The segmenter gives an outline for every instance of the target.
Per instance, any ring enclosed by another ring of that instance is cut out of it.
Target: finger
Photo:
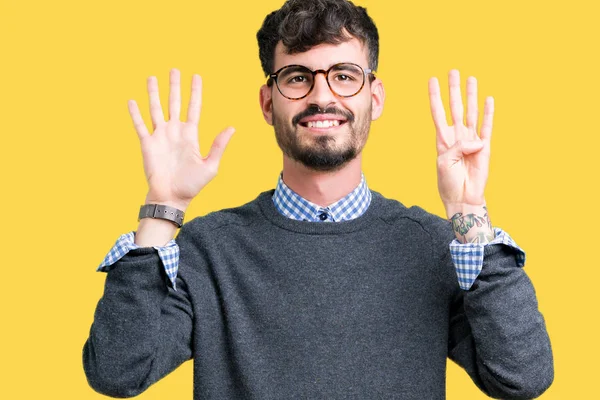
[[[463,121],[464,113],[462,100],[460,86],[460,76],[458,70],[454,69],[449,72],[449,83],[450,105],[451,114],[454,126],[459,126],[463,125]]]
[[[145,137],[149,136],[149,133],[141,115],[139,108],[135,100],[128,100],[128,106],[129,112],[131,117],[136,131],[140,140],[141,140]]]
[[[443,104],[440,93],[440,89],[438,80],[436,77],[432,77],[429,81],[429,92],[430,106],[432,115],[436,129],[439,132],[443,130],[447,127],[446,117]]]
[[[484,112],[481,129],[481,139],[487,140],[491,140],[493,122],[494,110],[494,100],[491,96],[486,98],[484,108]]]
[[[190,100],[189,107],[188,105],[187,121],[197,126],[199,121],[201,106],[202,78],[198,75],[194,74],[192,78],[192,82]]]
[[[181,103],[180,84],[180,72],[176,69],[172,69],[170,72],[170,84],[169,107],[169,120],[179,120],[180,116]]]
[[[477,98],[478,94],[477,89],[477,82],[476,78],[471,76],[467,80],[467,114],[466,118],[467,128],[472,132],[477,132],[478,124],[478,103]]]
[[[225,149],[235,130],[233,127],[228,127],[218,135],[214,140],[208,155],[206,157],[207,161],[214,163],[217,167]]]
[[[161,105],[159,96],[158,85],[156,77],[152,76],[147,79],[147,84],[150,106],[150,113],[154,129],[157,125],[164,122],[164,117]]]

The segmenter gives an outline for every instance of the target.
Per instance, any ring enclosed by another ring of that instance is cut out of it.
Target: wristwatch
[[[164,219],[170,221],[175,224],[178,228],[182,228],[185,213],[182,211],[176,208],[164,205],[156,204],[148,204],[140,206],[140,211],[138,217],[138,221],[144,218],[153,218]]]

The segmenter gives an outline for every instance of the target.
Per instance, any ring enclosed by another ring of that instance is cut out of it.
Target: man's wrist
[[[470,213],[481,215],[487,214],[487,205],[485,201],[483,203],[479,204],[455,203],[443,203],[446,211],[447,218],[450,219],[457,213],[468,214],[472,214]]]
[[[154,199],[148,196],[147,196],[144,203],[145,205],[150,204],[155,204],[164,205],[175,208],[183,212],[185,212],[187,209],[190,203],[188,202],[182,201],[168,200],[164,200]]]
[[[484,244],[492,241],[496,236],[489,217],[486,204],[479,205],[463,204],[457,204],[445,205],[446,211],[457,239],[462,243],[479,243]]]
[[[181,228],[183,224],[185,216],[184,212],[174,207],[169,206],[160,204],[147,204],[140,207],[140,210],[138,216],[138,220],[146,218],[154,218],[166,220],[170,221],[174,224],[179,228]]]
[[[135,234],[135,243],[140,246],[144,247],[159,246],[163,246],[174,238],[178,228],[176,223],[167,219],[153,218],[143,218],[139,220],[138,229]],[[144,205],[151,204],[155,204],[172,207],[184,213],[189,206],[189,202],[168,200],[163,200],[147,195],[145,200]]]

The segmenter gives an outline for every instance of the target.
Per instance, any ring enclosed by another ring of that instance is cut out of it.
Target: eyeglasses
[[[329,87],[335,95],[346,98],[354,96],[361,91],[364,85],[366,76],[371,75],[374,77],[372,69],[367,69],[363,70],[359,65],[352,63],[340,63],[332,66],[327,70],[320,69],[313,71],[306,67],[301,65],[289,65],[283,67],[269,76],[269,80],[266,84],[271,85],[271,79],[275,81],[277,87],[280,93],[285,97],[292,100],[298,100],[304,98],[313,90],[315,83],[316,75],[320,73],[324,74]]]

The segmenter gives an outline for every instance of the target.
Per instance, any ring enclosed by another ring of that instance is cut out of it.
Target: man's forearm
[[[457,239],[462,243],[479,243],[484,244],[493,240],[495,236],[485,203],[482,205],[456,205],[446,206],[447,215],[452,223],[452,226]]]
[[[177,284],[178,291],[170,290],[164,279],[164,267],[157,253],[152,249],[143,248],[133,250],[117,262],[107,275],[104,293],[97,306],[89,337],[84,346],[83,353],[83,365],[89,384],[100,393],[116,397],[131,397],[139,394],[163,376],[191,357],[192,308],[187,296],[185,284],[181,279]]]
[[[164,246],[171,240],[173,239],[177,230],[176,225],[169,221],[161,219],[147,218],[141,219],[135,234],[135,244],[142,247]]]
[[[529,399],[536,398],[549,387],[553,380],[553,360],[551,347],[543,316],[539,310],[533,285],[523,269],[517,266],[513,249],[504,245],[485,246],[484,267],[470,290],[461,292],[463,304],[456,308],[460,310],[454,315],[451,330],[449,357],[463,367],[483,391],[493,398],[514,399]]]

